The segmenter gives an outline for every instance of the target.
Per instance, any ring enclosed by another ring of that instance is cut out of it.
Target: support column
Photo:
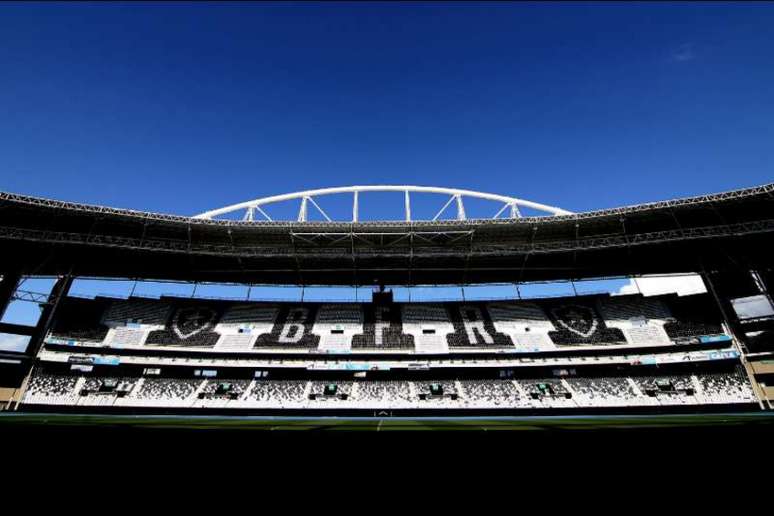
[[[58,278],[53,287],[39,319],[32,333],[26,352],[29,358],[29,367],[24,374],[24,378],[16,396],[16,401],[12,409],[17,411],[36,366],[37,362],[36,358],[46,336],[52,325],[58,308],[62,298],[68,294],[73,281],[73,277],[69,275]]]
[[[700,273],[708,291],[713,297],[720,311],[737,349],[741,354],[741,362],[758,400],[761,409],[765,409],[764,402],[766,396],[757,380],[753,369],[747,357],[748,350],[746,333],[730,301],[734,298],[755,295],[760,293],[750,270],[742,270],[734,272],[710,273],[705,270]]]
[[[756,283],[761,294],[765,295],[774,307],[772,296],[774,289],[774,284],[771,283],[774,275],[772,271],[753,271],[752,275]]]
[[[37,354],[42,345],[44,340],[54,321],[58,307],[62,299],[68,294],[74,278],[69,275],[58,278],[51,291],[31,338],[27,349],[27,353],[34,358]]]

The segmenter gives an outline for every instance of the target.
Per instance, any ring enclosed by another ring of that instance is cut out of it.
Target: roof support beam
[[[328,222],[332,222],[332,221],[325,211],[316,203],[312,197],[307,197],[308,201],[312,203],[317,210],[321,213]]]
[[[456,196],[452,195],[449,199],[443,206],[436,214],[433,218],[432,221],[436,221],[443,213],[447,208],[455,199]]]
[[[259,206],[255,206],[254,209],[256,210],[264,216],[268,221],[272,221],[272,218]]]
[[[401,192],[405,195],[409,192],[449,195],[462,205],[462,197],[470,197],[509,204],[527,206],[547,213],[551,215],[567,215],[572,213],[559,208],[512,197],[469,190],[437,187],[384,185],[375,185],[371,186],[357,186],[326,188],[272,196],[253,200],[202,213],[193,218],[209,219],[246,208],[256,208],[260,206],[297,199],[306,199],[313,202],[313,197],[344,193],[377,192]],[[459,220],[466,220],[465,216]]]
[[[307,197],[303,197],[301,201],[301,206],[300,206],[298,218],[298,222],[306,222],[307,218],[307,202],[308,198]]]
[[[456,196],[457,212],[457,219],[460,220],[466,220],[466,217],[465,210],[461,194]]]

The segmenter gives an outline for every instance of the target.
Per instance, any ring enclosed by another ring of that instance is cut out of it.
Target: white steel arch
[[[449,199],[431,220],[436,221],[450,205],[455,204],[457,220],[467,220],[463,198],[475,198],[504,203],[499,211],[490,218],[495,219],[500,218],[504,213],[512,219],[521,217],[520,207],[530,208],[552,215],[565,215],[573,213],[563,209],[513,197],[469,190],[439,187],[396,185],[370,185],[368,186],[352,186],[315,189],[261,198],[232,205],[198,214],[193,218],[202,219],[212,219],[216,217],[245,210],[243,220],[250,221],[255,220],[256,212],[268,220],[273,219],[261,208],[271,204],[294,200],[301,200],[297,221],[304,222],[308,221],[309,205],[313,206],[328,221],[333,221],[313,198],[334,194],[352,193],[352,222],[359,222],[360,194],[364,192],[404,192],[404,205],[405,221],[412,222],[410,193],[425,193],[449,195]]]

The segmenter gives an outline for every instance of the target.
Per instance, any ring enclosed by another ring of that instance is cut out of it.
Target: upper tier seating
[[[446,336],[454,330],[444,306],[439,304],[402,304],[403,332],[412,337],[416,351],[422,352],[441,353],[448,351]]]
[[[363,317],[360,304],[323,304],[319,308],[312,332],[320,337],[319,349],[324,350],[349,350],[354,335],[362,332],[363,326]]]
[[[684,297],[672,296],[667,296],[669,306],[671,314],[664,327],[670,338],[674,340],[695,338],[704,335],[724,334],[721,323],[722,319],[718,309],[708,294],[701,296],[688,296]]]
[[[320,337],[312,332],[318,309],[318,305],[314,304],[304,305],[282,305],[270,332],[259,335],[254,346],[258,348],[315,348],[319,345]]]
[[[278,305],[249,303],[232,304],[227,308],[215,329],[222,336],[215,347],[219,350],[244,351],[251,349],[259,335],[271,332],[279,310]]]
[[[213,347],[221,336],[214,329],[221,315],[221,309],[217,304],[191,303],[182,303],[174,308],[163,329],[151,331],[146,338],[146,345],[197,347]]]
[[[93,299],[65,298],[51,332],[52,337],[93,345],[124,347],[150,346],[245,351],[256,349],[287,350],[315,350],[332,352],[367,351],[414,351],[418,353],[441,353],[487,349],[528,352],[556,350],[570,346],[601,346],[620,345],[641,346],[696,342],[698,336],[723,334],[721,319],[708,294],[680,297],[673,295],[646,298],[639,295],[615,296],[584,296],[524,301],[437,303],[339,303],[335,304],[242,302],[164,298],[158,300],[133,298],[127,300],[102,298]]]
[[[446,336],[449,347],[484,347],[488,348],[503,347],[513,347],[513,343],[509,336],[496,331],[486,307],[486,303],[471,303],[461,304],[447,303],[446,307],[454,327],[454,332]]]
[[[103,319],[104,323],[111,326],[116,325],[137,325],[157,327],[162,327],[167,324],[172,306],[171,304],[165,301],[161,301],[138,298],[130,298],[125,300],[113,300],[109,305],[105,311]]]
[[[560,346],[577,345],[595,345],[626,344],[626,340],[622,331],[617,328],[608,328],[595,307],[595,300],[591,298],[578,298],[566,300],[544,300],[543,305],[556,330],[549,332],[549,336],[554,343]]]
[[[414,349],[414,336],[403,333],[400,306],[396,304],[383,305],[363,304],[364,323],[362,332],[353,336],[351,349]]]
[[[536,303],[528,302],[497,302],[488,304],[488,309],[495,330],[503,334],[508,335],[515,346],[522,351],[538,351],[554,349],[555,347],[548,334],[555,329],[552,323],[546,316],[543,310]]]
[[[51,335],[58,338],[87,342],[102,342],[105,338],[109,329],[102,321],[102,316],[108,305],[107,303],[100,299],[85,299],[69,297],[60,303],[51,331]]]
[[[600,311],[607,325],[612,328],[618,328],[623,332],[630,344],[635,345],[670,344],[670,339],[663,326],[671,315],[661,298],[646,298],[638,296],[614,296],[600,299]]]

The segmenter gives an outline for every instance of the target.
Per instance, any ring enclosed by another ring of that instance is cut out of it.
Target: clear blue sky
[[[0,186],[1,190],[140,209],[189,214],[249,198],[307,188],[358,183],[416,183],[463,187],[516,195],[576,211],[741,187],[773,180],[774,146],[774,5],[770,3],[472,4],[457,3],[221,4],[176,2],[168,4],[25,3],[0,5]]]
[[[774,180],[774,3],[602,3],[598,4],[410,3],[273,4],[177,2],[168,4],[8,3],[0,4],[0,190],[136,209],[189,214],[256,197],[316,187],[366,183],[406,183],[460,187],[514,195],[578,211],[751,186]]]

